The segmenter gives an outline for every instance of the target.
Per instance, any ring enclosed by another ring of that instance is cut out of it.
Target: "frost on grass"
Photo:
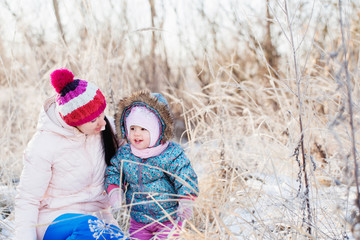
[[[6,186],[2,185],[4,186],[0,186],[0,205],[1,209],[0,224],[0,239],[9,239],[13,236],[14,228],[13,218],[14,214],[13,212],[14,208],[13,206],[14,204],[14,200],[16,192],[14,188],[15,187],[10,187]]]
[[[298,187],[298,182],[286,177],[270,175],[258,174],[255,173],[248,176],[246,181],[247,187],[246,191],[238,193],[238,198],[231,199],[232,202],[239,201],[247,202],[247,206],[235,210],[223,218],[226,225],[234,235],[234,239],[306,239],[306,234],[301,229],[305,221],[303,213],[305,208],[303,198],[297,191]],[[338,239],[339,235],[344,239],[352,239],[349,232],[349,224],[346,220],[350,221],[351,215],[351,210],[345,211],[350,207],[347,205],[355,199],[355,189],[351,188],[348,192],[348,186],[343,185],[339,186],[322,187],[311,193],[311,199],[314,206],[313,212],[315,216],[313,228],[314,234],[319,239]]]

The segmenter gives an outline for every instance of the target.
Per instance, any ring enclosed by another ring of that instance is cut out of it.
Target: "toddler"
[[[173,119],[167,101],[161,94],[144,91],[139,91],[120,101],[115,119],[118,131],[129,143],[119,148],[116,154],[111,161],[111,165],[107,167],[105,178],[105,187],[108,193],[113,207],[120,203],[123,191],[125,191],[126,202],[130,209],[131,222],[129,231],[132,238],[139,239],[150,239],[154,237],[158,239],[165,239],[178,236],[175,230],[181,227],[183,221],[189,219],[192,214],[192,203],[198,195],[198,187],[197,176],[182,148],[177,143],[170,141],[173,134]]]

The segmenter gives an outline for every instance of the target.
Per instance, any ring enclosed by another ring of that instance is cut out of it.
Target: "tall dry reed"
[[[0,40],[0,79],[0,166],[3,189],[1,198],[2,230],[12,232],[14,193],[22,167],[22,153],[35,130],[38,116],[43,100],[54,93],[49,82],[49,74],[58,67],[68,67],[78,77],[95,82],[103,91],[109,103],[106,114],[113,115],[117,101],[137,89],[146,88],[163,93],[170,102],[176,121],[176,140],[183,145],[199,176],[200,194],[195,203],[194,218],[187,222],[182,236],[186,239],[338,239],[356,236],[356,228],[351,231],[359,210],[354,202],[356,194],[354,171],[357,167],[348,160],[357,160],[353,150],[358,148],[359,107],[358,58],[359,43],[355,40],[359,33],[356,27],[360,22],[356,11],[358,3],[342,2],[343,8],[335,1],[328,5],[318,1],[264,1],[264,11],[259,14],[254,9],[232,3],[228,6],[219,4],[216,13],[207,10],[205,1],[199,0],[189,5],[187,18],[183,18],[182,3],[171,1],[160,4],[156,1],[144,1],[152,20],[145,24],[131,16],[129,2],[104,1],[104,5],[112,8],[107,18],[100,19],[95,11],[107,11],[88,1],[73,2],[71,9],[81,17],[79,21],[66,14],[67,3],[56,1],[43,6],[49,11],[55,11],[52,23],[56,40],[47,40],[47,30],[43,25],[33,26],[10,1],[5,1],[3,7],[16,21],[17,41]],[[128,229],[128,212],[123,208],[114,213],[123,229]],[[178,29],[167,29],[167,12],[172,12]],[[340,25],[336,15],[341,11],[347,24]],[[345,30],[346,41],[342,40],[341,29]],[[72,25],[78,34],[69,34]],[[344,45],[349,51],[343,51]]]

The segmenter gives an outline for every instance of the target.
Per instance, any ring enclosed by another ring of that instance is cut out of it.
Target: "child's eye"
[[[134,130],[135,128],[134,127],[130,127],[130,130]]]
[[[148,129],[142,128],[141,129],[142,131],[146,131]]]

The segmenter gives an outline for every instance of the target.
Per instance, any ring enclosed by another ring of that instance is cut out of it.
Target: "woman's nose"
[[[100,124],[101,126],[105,126],[106,124],[106,122],[104,118],[100,118],[101,120],[100,119]]]

